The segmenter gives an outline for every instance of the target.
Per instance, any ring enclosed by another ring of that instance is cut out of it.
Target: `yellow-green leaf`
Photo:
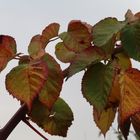
[[[119,65],[122,70],[126,70],[132,67],[131,61],[128,55],[124,52],[120,53],[117,53],[115,56],[117,59]]]
[[[70,50],[67,50],[69,49],[65,46],[63,42],[60,42],[56,44],[55,51],[56,56],[60,61],[65,63],[69,63],[75,58],[76,54],[76,53]]]
[[[32,38],[30,43],[28,47],[28,51],[30,56],[34,59],[40,58],[45,54],[45,50],[44,47],[45,49],[45,44],[44,43],[41,39],[41,35],[37,35]]]
[[[37,62],[26,64],[22,64],[14,68],[7,74],[6,79],[6,88],[9,92],[11,94],[19,100],[26,103],[29,109],[31,109],[33,100],[35,99],[40,92],[45,83],[46,79],[47,79],[48,71],[47,66],[44,62],[40,61],[38,62]]]
[[[108,131],[112,124],[114,120],[116,112],[116,109],[114,108],[109,108],[105,110],[101,111],[103,112],[99,112],[95,109],[93,110],[93,114],[94,120],[96,124],[101,131],[101,132],[105,137],[106,132]]]

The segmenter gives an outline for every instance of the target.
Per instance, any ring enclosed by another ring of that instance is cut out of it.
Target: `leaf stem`
[[[26,118],[22,119],[22,121],[27,125],[40,136],[45,140],[49,140],[44,136],[36,129],[32,126]]]
[[[114,56],[119,53],[120,53],[124,51],[123,47],[117,47],[119,48],[115,48],[112,54]]]
[[[54,41],[60,38],[58,37],[55,38],[51,39],[48,41],[50,42]]]

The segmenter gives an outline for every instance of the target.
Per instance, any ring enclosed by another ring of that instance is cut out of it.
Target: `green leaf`
[[[45,54],[42,58],[43,61],[46,62],[46,63],[48,67],[48,76],[44,86],[39,95],[39,100],[44,104],[50,109],[51,109],[57,99],[60,94],[61,88],[62,88],[63,80],[63,74],[61,69],[59,65],[55,60],[53,57],[48,54]]]
[[[88,48],[91,44],[92,39],[90,29],[90,27],[86,24],[80,21],[71,21],[68,26],[68,31],[66,32],[61,33],[59,36],[63,41],[67,48],[72,51],[76,52],[76,53],[81,51],[85,49],[86,48]]]
[[[139,23],[127,25],[122,31],[121,33],[121,37],[122,45],[126,52],[128,53],[129,57],[130,57],[138,61],[140,61],[140,23],[138,22]]]
[[[16,52],[16,43],[14,39],[15,38],[10,37],[12,36],[0,35],[0,71],[2,71],[6,66],[9,61],[15,56]]]
[[[99,63],[90,67],[85,73],[83,77],[82,84],[82,91],[83,95],[91,105],[92,105],[98,110],[103,110],[107,104],[108,98],[109,93],[110,95],[112,84],[113,84],[113,80],[115,73],[114,66],[111,64],[105,65],[101,63]]]
[[[112,124],[115,118],[116,110],[115,108],[109,108],[107,109],[102,111],[101,113],[99,112],[95,109],[93,110],[93,114],[94,120],[96,124],[101,131],[102,134],[103,132],[104,137],[107,131],[108,131]]]
[[[37,35],[32,38],[30,43],[28,47],[28,51],[30,56],[34,59],[40,58],[45,54],[45,50],[44,47],[45,49],[45,44],[44,43],[41,39],[41,35]]]
[[[55,37],[59,35],[58,34],[60,26],[58,23],[52,23],[48,25],[42,32],[42,37],[47,41],[45,42],[49,42],[50,39]]]
[[[68,50],[67,46],[66,48],[63,42],[60,42],[56,44],[55,51],[56,56],[61,62],[68,63],[72,61],[75,57],[76,56],[75,52]]]
[[[116,35],[112,36],[112,38],[104,45],[99,48],[102,48],[108,57],[112,57],[111,56],[113,52],[116,40],[116,36],[114,36]]]
[[[81,72],[79,71],[83,70],[88,67],[92,64],[98,63],[99,62],[105,58],[105,54],[104,53],[100,48],[94,47],[90,47],[86,49],[80,53],[76,55],[75,59],[72,61],[69,67],[69,71],[68,76],[69,77],[77,73],[77,72]]]
[[[29,109],[31,109],[33,100],[35,99],[40,92],[45,83],[46,79],[47,79],[48,71],[47,66],[44,62],[40,61],[38,62],[36,62],[28,64],[22,64],[14,68],[7,74],[6,79],[6,88],[9,92],[11,94],[19,100],[26,103]]]
[[[109,18],[111,17],[107,18],[103,20],[102,20],[99,22],[94,26],[93,27],[93,42],[95,45],[100,47],[108,43],[114,36],[115,35],[116,37],[117,33],[127,24],[125,22],[121,22],[119,21],[115,18]]]
[[[71,125],[73,120],[73,114],[69,106],[65,103],[63,99],[59,98],[55,103],[51,111],[49,111],[47,107],[43,104],[37,100],[34,102],[33,107],[29,115],[29,116],[33,122],[34,122],[39,126],[45,131],[52,135],[57,135],[61,136],[66,137],[68,129]]]

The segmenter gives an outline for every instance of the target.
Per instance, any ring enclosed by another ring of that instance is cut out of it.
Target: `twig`
[[[10,134],[21,120],[25,117],[25,113],[26,114],[28,110],[26,104],[23,104],[15,114],[8,122],[1,130],[0,128],[0,140],[6,140]]]
[[[55,40],[59,39],[59,37],[55,37],[57,38],[51,39],[50,38],[49,42],[55,41]]]
[[[36,129],[30,124],[28,120],[27,121],[26,118],[22,119],[22,121],[26,124],[34,131],[45,140],[49,140],[44,136]]]

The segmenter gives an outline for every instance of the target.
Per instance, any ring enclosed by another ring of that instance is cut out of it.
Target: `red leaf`
[[[48,25],[42,32],[42,39],[47,41],[45,42],[48,43],[50,39],[55,37],[59,35],[58,34],[60,26],[58,23],[52,23]]]
[[[63,82],[63,74],[61,69],[59,65],[55,60],[53,57],[48,54],[45,54],[42,59],[47,64],[48,68],[48,76],[44,86],[39,95],[39,100],[44,104],[50,109],[51,109],[58,97],[59,97]]]
[[[71,21],[68,26],[68,31],[60,34],[59,37],[61,38],[68,49],[77,53],[78,53],[86,48],[90,47],[91,45],[92,38],[91,33],[89,27],[90,26],[86,26],[88,25],[84,23],[78,20],[79,21],[75,20],[77,21]]]
[[[6,66],[9,61],[13,58],[16,53],[16,43],[14,39],[15,38],[13,38],[9,36],[4,35],[0,35],[0,71],[2,71]]]

